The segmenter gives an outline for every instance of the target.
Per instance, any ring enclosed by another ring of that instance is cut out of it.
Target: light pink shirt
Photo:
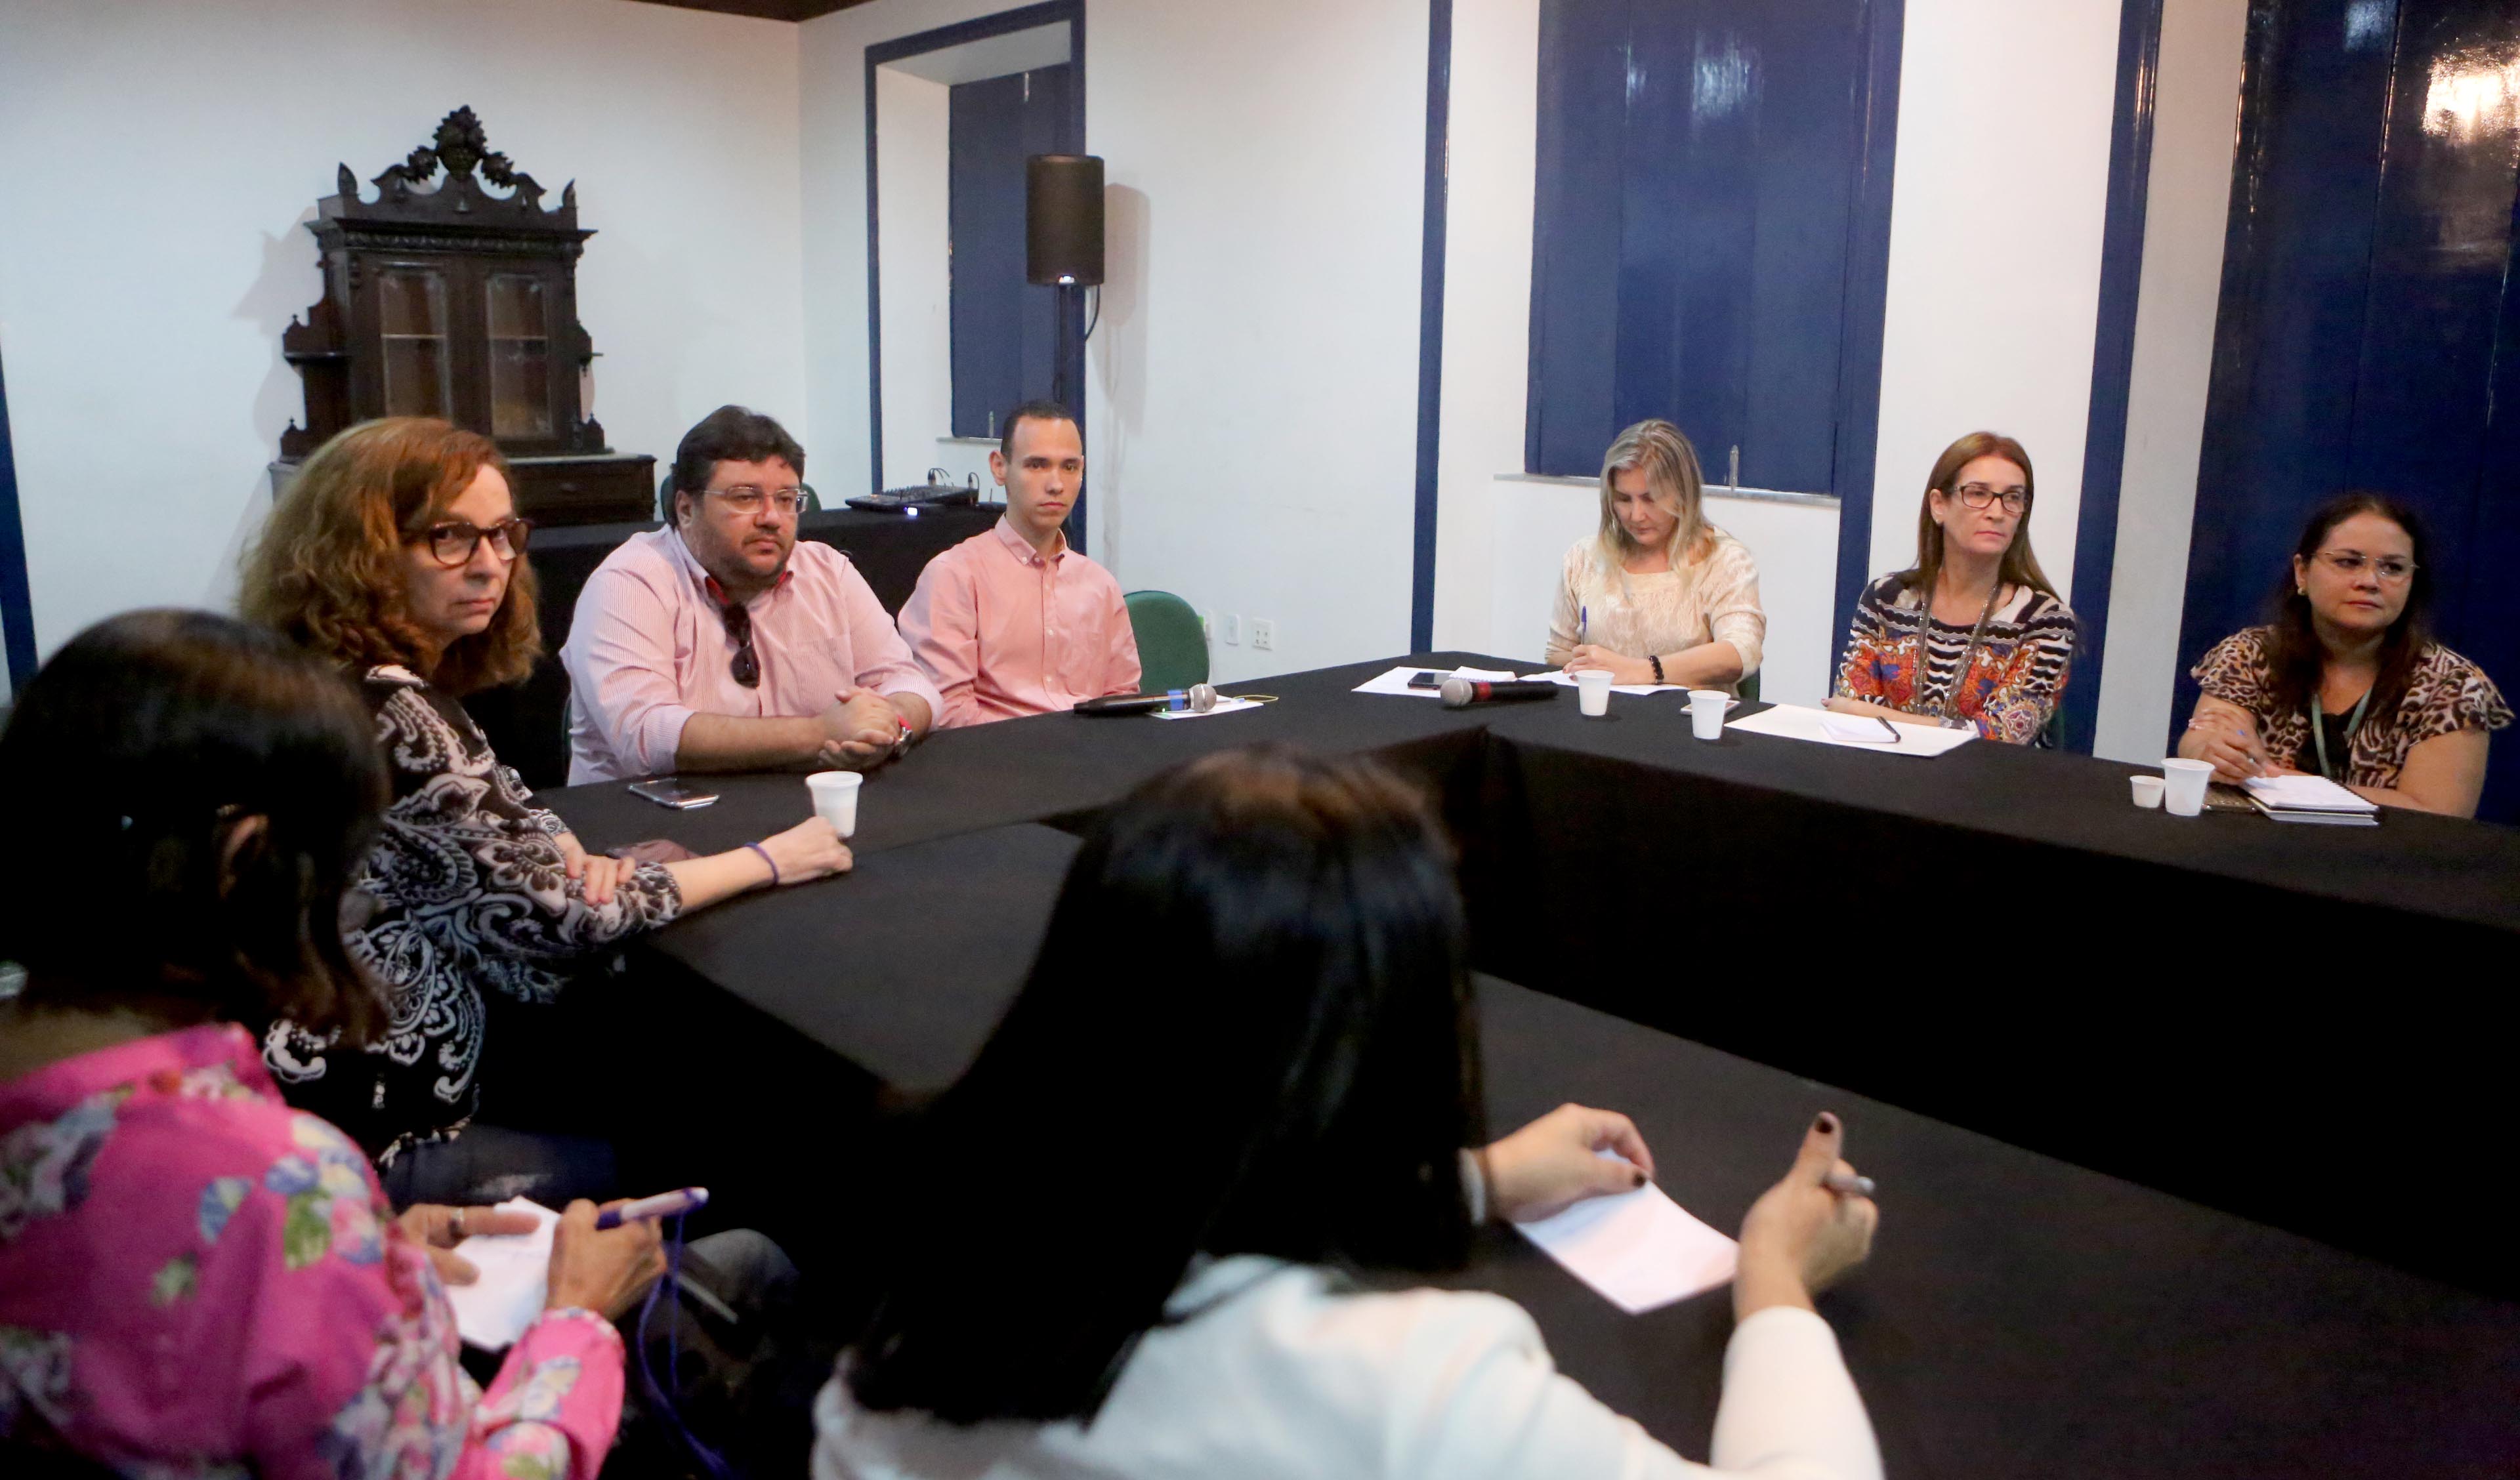
[[[849,687],[869,687],[885,695],[916,695],[941,716],[944,700],[915,661],[879,602],[846,557],[827,545],[799,540],[790,555],[788,579],[747,604],[761,682],[747,689],[733,679],[736,641],[729,636],[703,570],[671,528],[633,535],[596,569],[578,599],[569,636],[561,654],[571,683],[569,784],[668,774],[674,770],[681,734],[694,713],[745,717],[804,717],[820,713]]]
[[[1081,699],[1137,691],[1143,669],[1119,584],[1106,569],[1067,547],[1063,537],[1048,560],[1036,554],[1004,516],[994,528],[941,553],[928,563],[901,614],[900,629],[920,664],[945,697],[938,725],[961,726],[1070,708]]]

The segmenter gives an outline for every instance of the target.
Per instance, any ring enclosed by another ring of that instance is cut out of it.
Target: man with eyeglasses
[[[1008,414],[990,469],[1008,497],[1006,514],[995,527],[931,559],[901,614],[899,630],[945,700],[939,724],[953,727],[1070,709],[1080,700],[1137,691],[1143,671],[1133,629],[1118,581],[1104,568],[1067,546],[1061,526],[1082,491],[1084,457],[1079,427],[1065,410],[1049,401],[1028,401]]]
[[[683,438],[674,461],[672,519],[666,528],[634,536],[605,560],[582,590],[562,657],[571,682],[571,784],[680,773],[806,768],[869,769],[900,754],[930,727],[944,706],[874,593],[844,554],[795,537],[804,500],[803,450],[773,419],[736,405],[706,417]]]

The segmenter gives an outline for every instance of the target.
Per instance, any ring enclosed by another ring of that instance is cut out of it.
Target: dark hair
[[[2411,508],[2396,498],[2374,491],[2348,491],[2314,510],[2295,548],[2295,557],[2304,562],[2314,558],[2337,525],[2359,515],[2372,514],[2396,523],[2408,535],[2414,565],[2404,608],[2383,639],[2368,719],[2383,722],[2394,714],[2431,639],[2428,619],[2431,592],[2424,529]],[[2274,615],[2267,646],[2273,700],[2279,709],[2304,710],[2321,683],[2325,653],[2313,623],[2310,599],[2297,589],[2289,564],[2276,585]]]
[[[772,418],[732,403],[715,410],[689,430],[678,445],[673,468],[674,488],[679,492],[705,493],[718,462],[758,463],[775,457],[786,461],[801,479],[805,471],[805,455],[800,445]]]
[[[259,1027],[276,1014],[363,1041],[382,1016],[382,996],[346,955],[340,926],[342,894],[371,843],[388,787],[371,719],[355,691],[332,664],[266,629],[206,612],[156,609],[113,616],[71,639],[24,687],[0,740],[0,772],[23,783],[15,824],[27,845],[9,851],[0,877],[10,907],[0,918],[0,956],[27,967],[26,1004],[83,1007],[136,998],[187,998],[220,1017]],[[265,826],[238,842],[237,826],[258,816]]]
[[[1007,414],[1000,424],[1001,455],[1010,465],[1013,460],[1013,444],[1016,427],[1024,421],[1055,421],[1076,425],[1076,418],[1068,409],[1054,401],[1046,399],[1030,399],[1019,404]]]
[[[892,1250],[876,1265],[874,1315],[844,1368],[858,1401],[875,1410],[923,1410],[951,1422],[1090,1416],[1197,1254],[1260,1254],[1308,1263],[1426,1271],[1459,1266],[1470,1241],[1458,1151],[1484,1139],[1461,905],[1443,838],[1420,794],[1375,764],[1266,748],[1214,754],[1151,780],[1096,824],[1067,875],[1030,979],[971,1068],[930,1112],[920,1132]]]
[[[542,650],[537,617],[538,587],[528,560],[518,551],[500,605],[485,631],[458,639],[441,650],[407,615],[402,547],[421,538],[487,466],[513,486],[511,468],[491,439],[435,418],[394,417],[362,423],[335,435],[313,453],[287,485],[243,563],[240,612],[356,671],[387,663],[405,665],[455,696],[526,678]]]
[[[1932,494],[1938,490],[1957,501],[1958,472],[1969,463],[1988,455],[2009,461],[2022,471],[2025,505],[2020,523],[2000,561],[1999,582],[2039,591],[2053,599],[2058,596],[2031,550],[2029,515],[2035,500],[2035,475],[2027,450],[2013,437],[1989,431],[1977,431],[1963,435],[1946,448],[1931,468],[1920,506],[1915,564],[1898,575],[1905,589],[1921,591],[1926,596],[1928,608],[1944,559],[1944,533],[1931,512]]]

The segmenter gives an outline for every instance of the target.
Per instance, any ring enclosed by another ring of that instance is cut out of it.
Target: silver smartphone
[[[672,809],[687,810],[710,805],[719,799],[718,794],[687,784],[675,776],[630,784],[629,790],[634,794]]]

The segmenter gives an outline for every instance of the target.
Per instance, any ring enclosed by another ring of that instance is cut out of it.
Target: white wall
[[[2031,535],[2042,565],[2069,599],[2092,378],[2120,15],[2120,0],[1908,0],[1903,48],[1869,571],[1904,568],[1914,560],[1916,508],[1934,458],[1959,434],[1987,428],[2016,436],[2032,456],[2038,481]]]
[[[2228,209],[2248,0],[2173,0],[2164,11],[2124,470],[2094,752],[2130,762],[2158,760],[2169,731]]]
[[[950,87],[892,67],[878,69],[878,215],[879,222],[884,487],[896,487],[922,481],[940,435],[950,432],[952,410],[950,308],[951,247],[949,174]],[[833,459],[824,491],[832,504],[861,488],[865,459]]]
[[[1214,670],[1228,680],[1394,652],[1408,642],[1427,10],[1423,4],[1283,0],[1265,6],[1094,0],[1087,35],[1087,149],[1106,157],[1107,273],[1101,325],[1089,347],[1088,426],[1092,549],[1129,586],[1173,589],[1201,608],[1275,622],[1275,650],[1216,644]],[[802,24],[810,394],[827,442],[863,438],[869,413],[865,367],[863,66],[867,44],[1010,8],[987,0],[878,0]]]
[[[2013,432],[2030,447],[2041,477],[2033,533],[2051,577],[2069,578],[2092,367],[2108,141],[2113,112],[2118,0],[1909,0],[1903,55],[1874,516],[1868,539],[1873,570],[1905,565],[1912,555],[1914,502],[1934,456],[1959,433],[1987,426]],[[1436,619],[1437,645],[1523,655],[1566,544],[1590,524],[1588,494],[1495,476],[1522,469],[1536,133],[1538,0],[1458,0],[1455,19]],[[1710,501],[1710,516],[1749,543],[1759,561],[1772,637],[1761,685],[1767,696],[1809,699],[1823,694],[1834,647],[1836,515],[1827,508]]]
[[[797,39],[794,26],[611,0],[259,0],[251,6],[158,0],[83,4],[0,0],[0,310],[39,644],[49,651],[92,620],[140,604],[222,605],[232,597],[236,554],[269,506],[265,466],[287,422],[303,414],[298,377],[279,358],[280,331],[320,294],[314,241],[301,227],[344,161],[364,180],[425,141],[449,108],[472,104],[497,148],[557,194],[573,177],[592,239],[578,272],[580,313],[599,350],[596,411],[614,448],[669,457],[684,428],[722,401],[748,401],[812,436],[805,413],[796,153]]]

